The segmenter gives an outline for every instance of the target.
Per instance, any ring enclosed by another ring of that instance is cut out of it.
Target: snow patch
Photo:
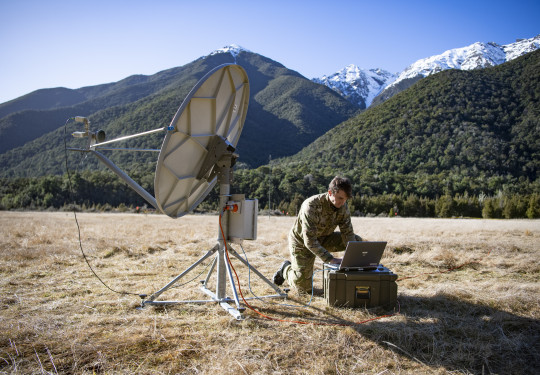
[[[229,45],[214,51],[209,54],[209,56],[222,53],[230,53],[235,59],[239,53],[242,52],[252,52],[236,44],[232,44],[230,45]]]
[[[466,47],[453,49],[444,52],[444,53],[419,60],[407,67],[389,87],[396,85],[403,80],[420,76],[425,77],[438,72],[449,69],[470,70],[479,69],[498,65],[511,60],[540,48],[540,34],[534,38],[519,40],[514,43],[502,46],[492,42],[486,43],[477,42]]]
[[[395,75],[382,69],[372,69],[368,70],[360,68],[354,64],[350,64],[339,71],[329,76],[324,76],[321,78],[314,78],[313,81],[320,84],[324,84],[346,98],[353,103],[362,108],[367,108],[373,100],[388,83],[396,79]]]
[[[502,46],[492,42],[487,43],[477,42],[465,47],[448,50],[441,54],[419,60],[410,65],[397,76],[381,69],[361,69],[352,64],[331,75],[312,79],[313,81],[327,86],[362,108],[367,108],[372,103],[373,99],[383,91],[396,85],[403,80],[424,77],[449,69],[470,70],[479,69],[498,65],[516,58],[540,48],[540,35],[529,39],[521,39],[513,43]]]

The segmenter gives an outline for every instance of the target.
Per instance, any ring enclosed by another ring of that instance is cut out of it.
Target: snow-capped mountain
[[[485,68],[498,65],[511,60],[540,48],[540,35],[529,39],[522,39],[510,44],[504,45],[500,45],[492,42],[486,43],[478,42],[465,47],[448,50],[441,54],[422,59],[415,62],[409,66],[392,82],[385,87],[379,98],[375,99],[375,104],[383,101],[394,95],[398,92],[407,88],[420,79],[447,69],[471,70]]]
[[[498,65],[511,60],[540,48],[540,35],[529,39],[521,39],[512,44],[500,45],[492,42],[486,43],[478,42],[465,47],[448,50],[441,54],[419,60],[409,66],[397,76],[382,69],[360,69],[354,65],[350,65],[331,75],[312,79],[313,81],[327,86],[362,108],[366,108],[373,104],[378,104],[409,87],[420,79],[447,69],[473,70]]]
[[[535,37],[528,39],[520,39],[513,43],[503,46],[508,62],[509,61],[530,52],[540,49],[540,34]]]
[[[236,60],[236,56],[242,51],[247,52],[251,52],[251,51],[236,44],[232,44],[216,50],[210,53],[209,56],[210,56],[221,53],[230,53]]]
[[[397,78],[397,76],[382,69],[371,69],[369,70],[361,69],[354,65],[349,65],[338,72],[331,75],[313,79],[314,82],[325,85],[337,92],[349,101],[363,109],[367,108],[384,87]],[[241,52],[251,52],[251,51],[236,44],[232,44],[209,53],[209,56],[222,53],[230,53],[236,61],[237,55]]]
[[[534,50],[540,48],[540,35],[533,38],[521,40],[510,44],[501,46],[495,43],[484,43],[478,42],[466,47],[449,50],[442,54],[419,60],[406,68],[390,86],[398,84],[402,80],[415,77],[419,75],[425,77],[443,70],[450,69],[471,70],[493,66],[509,61]]]
[[[387,71],[380,69],[372,69],[368,70],[362,69],[352,64],[329,76],[324,76],[321,78],[314,78],[313,81],[327,86],[340,94],[348,100],[363,109],[367,108],[375,97],[379,94],[384,87],[397,78],[397,76]]]
[[[367,108],[384,87],[397,78],[397,76],[382,69],[371,69],[369,70],[361,69],[354,65],[349,65],[338,72],[331,75],[313,79],[314,82],[325,85],[337,92],[349,101],[363,109]],[[236,44],[232,44],[209,53],[209,56],[222,53],[230,53],[235,59],[238,54],[243,51],[247,52],[251,51]]]
[[[409,66],[398,75],[394,74],[382,69],[362,69],[352,64],[331,75],[325,75],[320,78],[312,78],[314,82],[325,85],[340,94],[350,102],[362,109],[378,104],[409,87],[420,79],[447,69],[471,70],[485,68],[498,65],[511,60],[540,48],[540,35],[529,39],[521,39],[512,44],[502,45],[491,42],[486,43],[478,42],[465,47],[448,50],[441,54],[418,60]],[[232,44],[209,53],[213,55],[220,53],[230,53],[236,61],[237,54],[243,51],[252,52],[236,44]]]

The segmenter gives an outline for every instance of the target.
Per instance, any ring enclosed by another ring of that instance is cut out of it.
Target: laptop
[[[336,270],[343,271],[368,271],[377,269],[387,243],[383,241],[350,241],[347,245],[340,265],[332,264],[325,264],[325,267]]]

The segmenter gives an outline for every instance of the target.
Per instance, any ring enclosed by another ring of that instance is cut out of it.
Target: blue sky
[[[332,74],[350,63],[366,69],[381,68],[398,73],[416,60],[481,41],[508,44],[519,38],[530,38],[540,34],[540,0],[423,1],[419,0],[325,1],[274,0],[270,1],[156,0],[105,0],[80,1],[76,0],[0,0],[0,104],[40,88],[59,87],[75,88],[117,81],[133,74],[152,74],[165,69],[183,65],[224,46],[234,43],[277,61],[309,78]]]

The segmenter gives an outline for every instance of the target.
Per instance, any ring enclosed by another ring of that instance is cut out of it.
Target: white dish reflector
[[[200,177],[202,167],[212,145],[211,140],[219,136],[236,148],[245,121],[249,100],[249,82],[246,72],[240,65],[226,64],[217,67],[205,75],[193,88],[180,106],[169,127],[161,148],[157,164],[154,184],[156,201],[160,210],[169,216],[175,218],[182,216],[196,208],[209,193],[217,182],[216,174],[206,174]]]

